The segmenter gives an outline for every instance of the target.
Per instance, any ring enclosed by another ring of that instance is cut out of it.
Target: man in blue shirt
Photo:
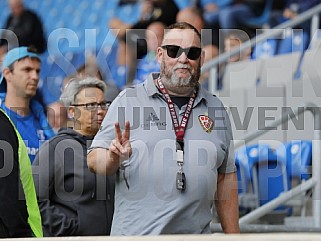
[[[45,113],[42,105],[33,99],[37,90],[39,79],[40,65],[41,61],[39,56],[31,49],[27,47],[20,47],[10,50],[5,56],[3,62],[3,67],[2,76],[0,80],[0,89],[6,89],[6,93],[0,93],[0,106],[8,115],[14,124],[24,140],[28,150],[29,157],[32,162],[42,142],[52,137],[54,133],[47,121]]]

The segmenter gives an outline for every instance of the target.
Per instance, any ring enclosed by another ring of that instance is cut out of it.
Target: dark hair
[[[197,29],[192,25],[188,23],[184,22],[178,22],[176,23],[175,23],[165,28],[165,30],[170,31],[168,30],[177,29],[190,29],[194,31],[196,33],[200,40],[201,42],[201,35]],[[166,33],[164,36],[165,37]]]
[[[27,51],[35,54],[39,54],[39,52],[37,48],[36,48],[32,45],[27,47]]]

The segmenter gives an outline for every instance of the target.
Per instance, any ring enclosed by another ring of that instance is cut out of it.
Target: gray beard
[[[188,68],[190,72],[191,70],[190,66],[185,65],[181,64],[177,66],[171,70],[167,69],[166,65],[163,58],[162,63],[160,76],[167,90],[173,94],[186,96],[186,94],[190,95],[197,85],[198,87],[198,82],[200,75],[200,68],[198,67],[197,71],[194,75],[190,73],[190,76],[186,78],[182,78],[177,75],[175,71],[178,68],[182,68],[180,67]]]

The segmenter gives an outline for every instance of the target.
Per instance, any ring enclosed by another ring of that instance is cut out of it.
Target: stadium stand
[[[254,48],[265,47],[262,51],[264,58],[259,58],[260,63],[258,67],[249,68],[249,64],[259,60],[244,61],[239,63],[230,63],[226,68],[227,76],[223,80],[223,90],[215,92],[223,101],[232,119],[232,125],[235,139],[240,140],[249,147],[258,140],[270,143],[272,148],[276,149],[274,164],[267,162],[261,170],[262,175],[256,178],[259,184],[261,178],[265,181],[274,176],[272,172],[282,174],[277,177],[274,183],[270,183],[266,185],[258,185],[261,195],[266,195],[268,202],[263,200],[260,206],[240,219],[240,223],[250,227],[250,223],[257,223],[264,215],[273,213],[273,210],[283,211],[284,216],[291,215],[290,217],[279,217],[283,224],[282,230],[307,230],[313,227],[321,227],[313,224],[319,216],[318,207],[315,200],[318,193],[312,181],[319,183],[319,169],[317,165],[320,155],[320,142],[316,141],[320,139],[319,130],[316,126],[319,122],[316,111],[312,111],[320,102],[320,79],[321,75],[318,66],[320,54],[320,47],[317,32],[313,37],[311,43],[303,31],[291,31],[291,27],[299,23],[294,20],[292,26],[290,21],[277,27],[280,31],[273,34],[267,30],[262,35],[261,41],[252,40]],[[237,165],[239,170],[239,182],[240,204],[245,203],[245,207],[251,202],[241,201],[244,190],[243,178],[248,181],[247,177],[242,177],[241,162],[236,158]],[[293,170],[297,170],[299,174],[298,182],[293,184]],[[212,60],[212,63],[221,63],[228,59],[228,55],[223,55],[219,61]],[[312,17],[312,11],[308,11],[299,17],[302,22],[309,13]],[[314,116],[302,114],[302,109],[311,110]],[[277,40],[272,47],[266,44],[271,40]],[[245,49],[249,47],[249,43],[245,43],[240,49]],[[309,149],[310,140],[314,140],[313,148]],[[269,226],[262,226],[261,231],[267,230]],[[293,207],[299,207],[299,212],[294,212]],[[292,149],[294,153],[286,155]],[[283,154],[278,153],[283,148]],[[255,49],[254,54],[260,53]],[[276,38],[283,35],[284,38]],[[276,166],[276,162],[282,163]],[[270,230],[276,230],[275,226]],[[261,166],[257,164],[257,169]]]
[[[294,52],[301,52],[305,51],[308,47],[309,39],[309,37],[307,33],[297,29],[287,29],[285,35],[286,35],[284,39],[281,39],[279,45],[278,44],[277,54],[284,54]]]
[[[239,148],[236,153],[236,161],[239,165],[241,188],[239,199],[240,199],[240,207],[243,208],[254,209],[261,206],[279,196],[283,192],[289,190],[290,185],[288,176],[286,170],[286,164],[285,159],[279,158],[271,147],[267,144],[255,144]],[[289,209],[285,206],[280,206],[268,215],[272,216],[275,214],[281,214],[288,215]]]
[[[254,49],[252,56],[253,59],[264,59],[269,58],[274,56],[297,52],[304,52],[308,47],[309,41],[309,37],[307,33],[301,30],[297,29],[286,29],[283,38],[272,39],[268,39],[265,41],[257,44]]]
[[[95,1],[83,0],[71,0],[67,1],[61,0],[46,0],[42,1],[34,0],[25,0],[25,6],[35,11],[40,17],[43,22],[48,42],[48,51],[41,56],[43,58],[40,87],[44,102],[47,105],[58,99],[63,79],[78,68],[80,59],[75,60],[72,56],[82,52],[87,56],[91,54],[97,57],[104,79],[108,83],[116,86],[121,90],[126,84],[126,66],[117,66],[116,64],[118,43],[115,37],[108,27],[109,20],[113,17],[117,17],[127,23],[135,23],[139,18],[140,0],[133,4],[132,0],[119,5],[120,0],[99,0]],[[0,1],[0,8],[3,12],[0,16],[0,26],[3,26],[9,11],[6,1]],[[177,5],[181,8],[187,7],[190,4],[189,0],[176,0]],[[47,93],[49,89],[51,93]]]
[[[269,58],[277,54],[277,40],[275,39],[267,39],[266,41],[259,43],[254,47],[254,50],[252,56],[253,59],[262,59]]]
[[[243,140],[245,135],[253,130],[262,131],[262,115],[269,111],[270,116],[264,114],[263,121],[274,120],[283,115],[289,115],[283,108],[290,108],[293,112],[304,107],[307,100],[316,103],[320,103],[321,90],[319,65],[320,51],[319,44],[311,44],[308,50],[309,41],[306,35],[298,32],[293,32],[285,38],[276,40],[271,38],[256,45],[254,52],[254,59],[227,65],[226,72],[223,81],[223,89],[217,93],[227,108],[231,118],[235,140]],[[64,77],[72,73],[84,62],[87,55],[95,55],[100,66],[105,82],[114,82],[119,89],[125,85],[124,78],[126,71],[125,66],[117,66],[115,61],[117,45],[115,37],[107,28],[107,22],[113,16],[117,16],[128,22],[134,22],[138,17],[137,12],[138,5],[131,7],[125,3],[116,13],[115,10],[119,0],[99,0],[95,1],[83,0],[25,0],[26,6],[36,11],[43,21],[48,39],[48,51],[42,55],[43,59],[40,86],[45,104],[50,104],[58,99]],[[275,127],[268,133],[264,134],[259,138],[268,141],[269,145],[252,145],[256,140],[251,139],[244,148],[237,151],[236,156],[236,162],[238,169],[240,203],[243,208],[253,209],[267,205],[281,193],[292,187],[292,178],[300,176],[298,185],[303,184],[310,185],[312,158],[312,146],[319,149],[318,143],[313,146],[311,141],[299,141],[300,145],[292,140],[311,140],[316,138],[316,124],[313,116],[305,116],[302,124],[299,117],[287,125],[287,128]],[[6,1],[0,1],[0,27],[4,24],[8,11]],[[283,203],[280,208],[274,207],[270,210],[282,210],[289,214],[288,208]],[[269,182],[271,172],[278,174],[276,180]],[[269,153],[266,159],[262,157],[261,151]],[[179,1],[180,7],[187,6],[185,1]],[[321,213],[307,213],[314,218]],[[321,230],[321,223],[312,226]],[[243,194],[251,194],[247,200]],[[313,181],[316,182],[316,175],[312,175]],[[311,198],[306,192],[303,197]],[[290,170],[285,177],[284,170]],[[302,228],[308,226],[311,222],[307,222]],[[276,152],[272,153],[272,148],[277,148]],[[261,23],[265,22],[263,14]],[[318,43],[318,35],[314,42]],[[249,183],[255,186],[250,188]],[[305,199],[304,205],[308,204]]]
[[[113,35],[107,27],[107,23],[112,16],[117,15],[126,21],[134,21],[137,14],[137,7],[133,8],[126,5],[114,12],[119,0],[113,0],[105,1],[101,0],[92,2],[87,0],[76,1],[50,0],[39,1],[35,0],[25,0],[26,7],[35,11],[40,17],[43,22],[48,42],[48,51],[42,55],[42,64],[41,79],[39,84],[40,94],[44,104],[48,105],[58,100],[60,93],[62,82],[65,77],[76,72],[76,69],[85,63],[86,56],[93,55],[99,58],[100,67],[105,81],[109,83],[114,84],[121,89],[125,84],[119,76],[115,63],[117,44]],[[6,1],[0,1],[0,8],[3,10],[0,16],[0,26],[3,26],[6,18],[9,12]]]
[[[261,160],[267,160],[270,153],[270,146],[266,144],[257,145],[259,144],[256,144],[248,146],[244,146],[236,150],[235,157],[238,169],[239,193],[239,202],[241,208],[249,209],[253,209],[257,208],[260,204],[260,200],[257,191],[258,193],[257,187],[252,184],[254,184],[253,179],[253,170],[255,163]]]
[[[294,140],[281,145],[276,151],[278,157],[282,159],[285,164],[286,162],[287,172],[291,180],[298,179],[300,182],[309,179],[311,176],[312,154],[312,142],[309,140]]]

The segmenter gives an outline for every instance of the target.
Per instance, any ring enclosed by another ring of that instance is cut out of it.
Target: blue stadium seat
[[[93,1],[92,4],[92,8],[94,11],[98,11],[103,8],[104,8],[104,1]]]
[[[49,74],[50,69],[52,65],[53,60],[49,57],[49,53],[47,52],[46,52],[41,55],[41,64],[40,79],[41,79],[45,77],[48,72]]]
[[[255,45],[252,55],[252,59],[261,59],[268,58],[274,56],[277,52],[277,39],[268,39],[268,40],[261,42]]]
[[[127,23],[135,23],[139,20],[140,16],[140,12],[141,4],[139,1],[138,3],[132,4],[127,4],[120,6],[117,7],[115,13],[115,17],[116,17]]]
[[[294,52],[301,52],[305,51],[308,47],[309,41],[309,35],[301,30],[295,30],[291,31],[291,29],[286,35],[285,39],[280,39],[279,42],[278,51],[277,49],[277,54],[284,54]]]
[[[75,51],[77,52],[72,52],[72,57],[71,62],[75,69],[79,69],[81,66],[85,64],[86,60],[85,56],[85,52],[83,51]]]
[[[35,0],[32,0],[28,1],[24,1],[29,4],[27,5],[30,9],[34,10],[41,9],[42,5],[42,3],[44,2]]]
[[[261,206],[277,197],[283,192],[288,190],[290,183],[286,171],[286,163],[283,162],[282,159],[278,158],[272,150],[270,149],[267,157],[259,158],[254,160],[252,172],[253,180],[253,185],[256,193],[258,194],[260,207]],[[277,209],[284,209],[284,207],[280,207]]]
[[[43,6],[41,7],[47,7],[47,8],[51,7],[54,3],[54,0],[43,0],[42,3],[43,1]]]
[[[289,190],[289,179],[286,173],[286,163],[284,163],[282,159],[277,157],[273,149],[267,144],[256,144],[249,146],[240,148],[236,153],[236,161],[239,165],[240,171],[240,175],[242,186],[242,191],[240,196],[244,195],[244,201],[241,198],[240,207],[255,208],[263,205],[279,196],[283,192]],[[282,205],[271,212],[271,214],[280,214],[288,215],[291,210],[288,206]]]
[[[96,54],[97,58],[97,63],[99,66],[103,76],[104,80],[109,84],[115,85],[118,89],[122,89],[125,86],[126,82],[126,70],[125,66],[119,66],[117,63],[117,52],[118,44],[114,42],[114,45],[110,46],[106,45],[101,48]]]
[[[235,155],[235,162],[238,169],[239,187],[240,203],[240,207],[248,208],[252,209],[257,207],[260,205],[259,201],[259,197],[257,193],[255,193],[255,189],[253,181],[253,169],[254,165],[257,161],[262,159],[265,160],[267,159],[271,150],[269,145],[265,144],[253,144],[255,145],[245,146],[240,148],[236,150]]]
[[[308,47],[309,42],[309,38],[308,34],[300,30],[288,30],[284,39],[269,39],[255,45],[252,56],[253,59],[259,59],[268,58],[277,55],[281,54],[285,54],[295,52],[304,52]]]
[[[7,1],[0,1],[0,7],[1,11],[0,16],[0,28],[4,28],[3,27],[5,24],[5,22],[9,14],[9,9],[7,3]]]
[[[264,149],[265,149],[264,154],[253,160],[252,172],[252,176],[254,192],[258,196],[259,207],[271,201],[276,198],[282,193],[289,190],[290,186],[290,181],[287,175],[286,170],[286,163],[284,163],[282,159],[277,156],[273,149],[265,146]],[[292,209],[286,205],[282,205],[271,211],[267,216],[267,221],[275,221],[274,215],[278,218],[287,216],[291,214]]]
[[[267,144],[253,144],[255,145],[246,146],[239,148],[236,152],[235,156],[236,160],[240,165],[240,171],[243,172],[242,177],[245,180],[251,180],[252,178],[252,171],[253,165],[256,161],[260,159],[264,159],[268,158],[269,153],[271,150],[269,145]],[[244,190],[248,191],[248,187]]]
[[[47,105],[57,101],[59,98],[61,93],[61,89],[62,83],[65,77],[72,74],[76,72],[76,69],[80,67],[82,60],[81,54],[76,53],[69,51],[64,55],[48,56],[46,61],[43,61],[42,66],[44,68],[41,72],[41,82],[39,88],[41,95],[42,93],[43,102]]]
[[[311,177],[312,155],[312,142],[309,140],[294,140],[287,143],[281,145],[276,151],[277,155],[286,163],[288,176],[292,179],[306,180]]]
[[[276,151],[276,153],[279,159],[286,163],[287,169],[288,180],[290,181],[292,185],[300,184],[311,177],[312,167],[312,142],[308,140],[294,140],[283,144],[281,144]],[[301,211],[301,217],[306,215],[307,202],[309,198],[311,190],[310,190],[305,193],[303,193],[294,199],[293,199],[285,204],[291,207],[299,207]]]
[[[29,8],[35,11],[43,21],[45,33],[48,39],[50,34],[58,28],[66,28],[70,29],[79,35],[80,45],[79,50],[84,50],[86,46],[91,48],[95,47],[100,48],[105,39],[105,44],[113,44],[113,38],[111,35],[107,35],[108,31],[108,21],[115,16],[119,16],[130,22],[134,22],[138,20],[139,16],[139,4],[130,4],[127,6],[116,10],[119,0],[99,0],[95,1],[83,0],[79,1],[75,0],[45,0],[41,1],[37,0],[27,0],[29,1],[24,1],[27,8]],[[0,9],[2,10],[0,16],[0,27],[4,26],[5,21],[10,12],[6,1],[0,1]],[[89,45],[85,43],[85,29],[97,29],[97,39],[96,44],[89,40]],[[59,50],[63,53],[70,50],[68,43],[62,39],[59,45]],[[51,39],[48,43],[48,46],[58,44],[55,40]],[[65,34],[61,32],[61,37]],[[57,54],[56,50],[55,52],[50,54]]]

